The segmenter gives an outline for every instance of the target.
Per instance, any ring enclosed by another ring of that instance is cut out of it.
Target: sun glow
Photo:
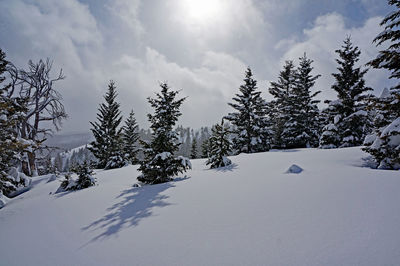
[[[222,11],[221,0],[184,0],[184,8],[189,19],[194,20],[198,22],[204,22],[204,23],[215,17],[220,15],[221,11]]]

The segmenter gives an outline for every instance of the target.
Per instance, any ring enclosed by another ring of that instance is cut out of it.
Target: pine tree
[[[209,156],[209,138],[207,139],[205,139],[202,144],[201,147],[202,154],[202,158],[208,158]]]
[[[122,167],[126,163],[123,157],[121,131],[122,133],[122,128],[118,128],[122,120],[120,108],[120,104],[115,101],[117,94],[114,81],[110,81],[106,95],[104,95],[105,103],[100,104],[98,111],[96,123],[90,122],[93,128],[91,130],[95,139],[88,148],[98,160],[97,167],[100,168],[108,168],[106,169]]]
[[[372,104],[377,111],[378,115],[378,121],[375,121],[375,131],[376,135],[375,139],[371,145],[364,149],[373,156],[377,164],[379,169],[400,169],[400,83],[389,90]],[[383,19],[380,25],[385,26],[384,31],[377,36],[374,40],[378,47],[383,44],[389,45],[387,49],[381,50],[376,58],[369,62],[372,67],[379,69],[385,69],[391,72],[389,78],[398,80],[400,77],[400,53],[399,49],[400,45],[400,0],[389,0],[388,3],[397,9],[392,12]]]
[[[354,67],[361,53],[358,47],[352,44],[350,37],[347,37],[344,41],[342,48],[335,51],[339,56],[339,59],[336,59],[338,72],[332,74],[336,82],[332,85],[332,89],[336,91],[338,99],[334,101],[324,101],[330,105],[331,113],[329,123],[334,123],[338,130],[339,147],[348,147],[361,145],[365,137],[370,131],[370,125],[369,116],[366,110],[366,100],[370,96],[364,93],[372,89],[365,86],[365,81],[363,77],[367,73],[367,69],[363,70],[359,67]]]
[[[91,162],[86,161],[79,165],[74,169],[74,172],[78,175],[78,179],[77,179],[75,188],[73,189],[77,190],[87,188],[91,186],[94,186],[96,182],[94,176],[93,178],[94,173],[91,166]]]
[[[138,145],[139,135],[138,131],[139,129],[136,121],[134,112],[132,110],[129,115],[128,119],[125,122],[125,126],[124,126],[122,134],[124,145],[123,150],[124,148],[124,155],[128,162],[132,164],[138,163],[137,156],[139,150]]]
[[[151,124],[152,134],[151,142],[141,141],[143,147],[145,159],[140,162],[139,170],[143,173],[138,178],[139,181],[149,184],[156,184],[170,181],[172,177],[191,168],[190,161],[186,158],[181,156],[175,157],[174,154],[179,148],[178,138],[176,133],[173,129],[181,113],[179,109],[185,99],[185,97],[175,101],[178,91],[172,91],[165,82],[160,84],[161,92],[156,94],[156,98],[148,98],[149,103],[154,109],[154,114],[148,114],[148,119]]]
[[[236,97],[232,98],[235,103],[229,103],[230,106],[234,108],[237,112],[229,113],[225,118],[233,124],[234,128],[234,138],[233,140],[235,149],[239,152],[252,153],[265,151],[269,150],[270,143],[269,140],[269,133],[268,128],[266,128],[266,113],[267,103],[261,98],[261,93],[257,88],[257,82],[253,77],[251,69],[247,68],[245,75],[244,84],[239,87],[240,94],[236,94]]]
[[[21,120],[23,115],[26,110],[25,106],[25,102],[23,99],[9,95],[8,91],[11,85],[6,85],[0,89],[0,195],[3,194],[8,195],[21,187],[25,186],[25,180],[18,177],[17,178],[9,174],[11,167],[15,165],[20,159],[21,153],[30,146],[29,142],[25,142],[19,138],[17,131],[17,127]],[[5,78],[3,75],[6,71],[8,63],[5,58],[5,54],[0,48],[0,84],[4,82]]]
[[[77,179],[72,178],[70,173],[65,174],[65,178],[60,185],[59,189],[55,193],[62,192],[72,190],[78,190],[90,187],[95,185],[96,181],[94,177],[92,176],[96,173],[93,172],[91,163],[85,160],[82,164],[78,164],[74,166],[71,167],[71,171],[77,175]]]
[[[221,124],[216,124],[212,129],[212,134],[209,140],[209,156],[206,164],[209,165],[211,169],[216,168],[228,166],[233,162],[227,157],[231,151],[231,143],[229,137],[230,132],[228,125],[224,125],[224,122],[222,118]]]
[[[289,116],[288,119],[284,125],[284,129],[282,133],[282,137],[285,141],[287,148],[297,148],[314,147],[318,146],[319,138],[319,131],[320,127],[319,122],[319,110],[317,105],[320,101],[313,98],[321,92],[319,91],[312,93],[311,90],[320,75],[312,76],[311,73],[313,69],[312,64],[313,60],[308,59],[304,52],[304,56],[300,58],[300,64],[296,71],[294,72],[295,82],[293,86],[289,86],[289,96],[290,104],[287,108]]]
[[[269,92],[275,99],[269,103],[271,116],[271,120],[273,121],[273,146],[277,148],[285,148],[289,146],[289,140],[283,138],[283,134],[285,129],[285,124],[287,124],[290,118],[291,114],[293,110],[292,106],[293,98],[291,94],[293,88],[296,84],[296,72],[295,67],[292,61],[286,61],[282,71],[280,73],[277,82],[271,82],[270,85]]]
[[[197,150],[197,140],[195,136],[194,135],[192,143],[191,150],[190,158],[192,159],[196,159],[198,157]]]

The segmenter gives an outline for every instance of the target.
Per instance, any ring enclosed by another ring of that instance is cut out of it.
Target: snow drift
[[[400,171],[374,170],[362,166],[367,155],[357,148],[327,150],[305,149],[241,155],[229,158],[234,162],[230,167],[210,170],[205,164],[205,160],[192,160],[193,168],[185,174],[189,177],[176,178],[173,182],[150,186],[133,187],[139,174],[134,165],[115,170],[97,171],[98,185],[80,191],[54,194],[59,185],[59,181],[47,182],[48,176],[38,177],[33,180],[32,189],[10,201],[0,212],[0,265],[18,265],[398,265],[400,258]],[[307,170],[294,178],[284,172],[294,162]]]

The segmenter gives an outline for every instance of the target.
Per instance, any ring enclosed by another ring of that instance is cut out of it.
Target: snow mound
[[[292,165],[291,165],[287,171],[286,172],[286,173],[290,173],[297,174],[301,173],[304,170],[301,167],[295,164],[294,164]]]
[[[53,181],[57,180],[57,175],[55,174],[51,174],[47,181],[47,183],[53,182]]]

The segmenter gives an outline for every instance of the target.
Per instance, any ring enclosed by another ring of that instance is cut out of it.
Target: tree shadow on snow
[[[83,231],[88,230],[96,231],[102,229],[102,233],[93,238],[89,243],[107,238],[117,234],[125,228],[133,226],[137,226],[142,219],[149,217],[153,215],[152,209],[156,207],[165,207],[172,204],[165,201],[170,197],[165,195],[161,195],[161,193],[172,187],[175,187],[175,183],[188,179],[190,177],[186,177],[182,178],[176,178],[170,182],[154,185],[146,185],[142,187],[131,187],[121,192],[115,199],[120,199],[119,202],[110,207],[106,210],[107,214],[101,218],[82,228]]]

